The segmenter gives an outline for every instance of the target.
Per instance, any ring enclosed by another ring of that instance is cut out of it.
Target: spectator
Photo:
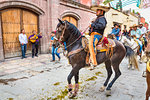
[[[22,29],[20,34],[19,35],[19,41],[21,45],[22,57],[22,59],[27,58],[25,55],[26,54],[27,44],[28,42],[27,37],[25,33],[25,31],[26,30]]]
[[[125,29],[124,31],[123,29],[123,35],[127,37],[129,36],[129,32]]]
[[[112,30],[111,34],[115,35],[116,39],[119,40],[119,31],[120,33],[119,25],[117,24],[115,24],[115,26]]]
[[[34,56],[38,57],[38,51],[39,43],[39,39],[42,38],[41,33],[39,34],[38,35],[34,29],[32,32],[32,35],[30,35],[29,39],[32,44],[32,58],[34,58]],[[36,53],[35,51],[36,49]]]
[[[143,26],[143,23],[140,23],[139,25],[139,29],[140,29],[143,36],[142,36],[144,39],[144,49],[147,45],[147,41],[146,36],[147,31],[146,27]]]
[[[60,61],[60,53],[58,52],[59,51],[59,48],[58,47],[55,47],[55,45],[53,44],[54,37],[56,32],[54,31],[51,33],[51,41],[50,41],[50,47],[52,52],[52,59],[51,62],[54,62],[55,61],[55,54],[56,54],[56,56],[59,58],[59,61]],[[52,47],[52,48],[51,48]]]
[[[133,29],[133,27],[131,25],[129,31],[129,36],[131,36],[131,32]]]

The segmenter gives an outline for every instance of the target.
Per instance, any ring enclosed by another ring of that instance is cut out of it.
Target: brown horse
[[[146,71],[146,75],[147,85],[146,97],[146,100],[149,100],[150,94],[150,73],[147,69]]]
[[[150,94],[150,70],[149,72],[147,68],[146,70],[146,75],[147,87],[146,96],[146,100],[149,100]],[[146,55],[148,60],[147,65],[149,68],[150,66],[150,42],[149,40],[148,45],[145,51],[146,51]],[[149,33],[149,35],[150,35],[150,34]]]
[[[88,53],[84,51],[84,49],[82,45],[82,37],[80,31],[72,24],[67,21],[63,21],[59,19],[59,22],[56,28],[56,34],[54,39],[54,43],[57,47],[60,43],[63,44],[63,42],[66,42],[66,47],[68,52],[68,56],[69,62],[72,66],[72,69],[69,75],[68,76],[67,81],[68,79],[68,90],[70,95],[68,96],[72,97],[76,96],[79,88],[78,79],[79,81],[79,70],[84,67],[86,66],[86,57]],[[119,77],[121,74],[121,70],[120,72],[119,66],[124,57],[126,53],[126,49],[123,44],[116,40],[114,40],[115,44],[116,44],[114,48],[113,49],[113,54],[110,58],[110,55],[106,54],[106,52],[97,52],[96,59],[97,57],[97,63],[100,64],[104,62],[106,66],[107,74],[107,78],[103,85],[100,89],[102,91],[104,91],[106,87],[106,94],[109,95],[110,95],[111,88],[115,82]],[[112,74],[112,68],[114,69],[115,75],[115,76],[112,81],[108,84],[110,78]],[[72,89],[73,91],[73,85],[71,84],[71,80],[74,75],[75,79],[75,88],[73,93]]]

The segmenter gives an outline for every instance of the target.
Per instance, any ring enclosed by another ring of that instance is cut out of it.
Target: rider
[[[143,36],[145,47],[147,46],[146,32],[147,31],[145,27],[144,28],[143,23],[140,23],[139,25],[139,29],[140,29]]]
[[[134,24],[133,26],[133,30],[131,32],[131,37],[135,38],[139,45],[140,46],[139,55],[141,55],[142,51],[142,44],[141,39],[143,35],[142,34],[140,29],[137,29],[138,25]]]
[[[111,34],[114,35],[115,35],[116,39],[119,40],[119,35],[120,31],[119,26],[118,24],[115,24],[115,26],[112,30]]]
[[[105,16],[104,18],[105,12],[106,12],[110,9],[108,7],[98,6],[94,6],[90,8],[95,11],[96,11],[96,15],[97,17],[90,26],[90,33],[89,31],[90,35],[89,33],[90,37],[89,44],[90,57],[94,66],[95,66],[97,65],[95,49],[98,42],[102,39],[104,32],[104,31],[106,27],[107,22]]]

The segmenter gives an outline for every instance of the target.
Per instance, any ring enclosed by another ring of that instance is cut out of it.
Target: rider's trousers
[[[90,58],[93,64],[93,65],[97,65],[96,55],[95,51],[96,52],[95,50],[96,46],[99,41],[100,40],[101,40],[103,36],[101,35],[96,34],[92,33],[91,34],[89,42],[89,48],[90,54]]]
[[[135,39],[137,40],[140,47],[139,51],[141,54],[142,50],[142,43],[139,39]]]

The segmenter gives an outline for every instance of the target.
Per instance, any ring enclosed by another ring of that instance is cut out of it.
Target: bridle
[[[64,37],[65,31],[67,27],[67,24],[65,20],[65,26],[62,32],[62,35],[60,37],[60,39],[59,39],[55,37],[53,38],[56,39],[58,42],[59,40],[59,44],[60,42],[63,46],[64,44],[62,41]],[[72,45],[79,40],[82,36],[81,34],[77,39],[67,46],[65,47],[66,49]]]

